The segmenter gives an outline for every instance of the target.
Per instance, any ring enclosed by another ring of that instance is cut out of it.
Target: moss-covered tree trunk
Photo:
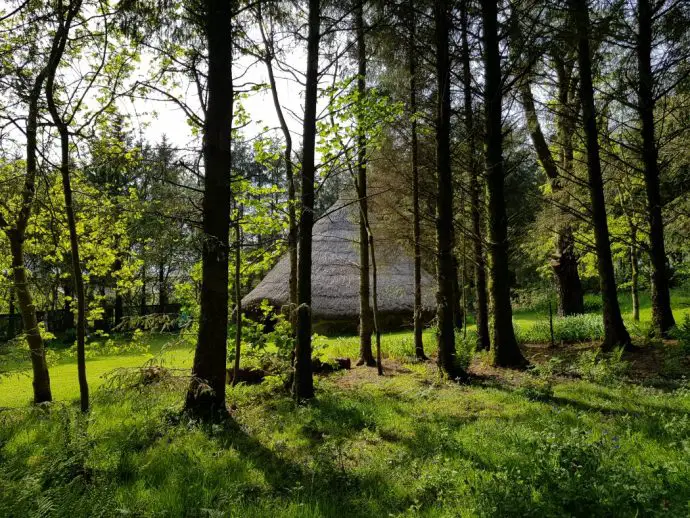
[[[491,356],[493,365],[504,367],[522,367],[527,363],[518,346],[513,329],[510,295],[510,277],[508,257],[508,229],[504,190],[505,175],[503,160],[502,107],[502,82],[499,43],[498,12],[496,0],[484,0],[482,4],[485,80],[484,86],[486,187],[488,212],[489,264],[489,292],[491,297],[493,316],[490,328],[491,340]]]

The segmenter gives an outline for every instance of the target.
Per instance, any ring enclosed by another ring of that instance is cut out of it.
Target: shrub
[[[589,381],[604,384],[611,383],[620,379],[626,373],[630,366],[629,362],[622,359],[623,351],[623,347],[615,349],[612,353],[606,355],[597,349],[582,352],[577,359],[571,368],[574,373]]]
[[[567,343],[602,340],[604,335],[603,320],[600,315],[585,314],[562,317],[553,318],[554,338],[557,343]],[[520,343],[549,343],[551,339],[550,325],[548,320],[535,322],[532,326],[523,328],[516,325],[516,337]]]

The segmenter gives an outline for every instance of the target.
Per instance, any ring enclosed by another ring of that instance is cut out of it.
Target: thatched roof
[[[330,320],[357,319],[359,314],[359,247],[358,203],[342,198],[327,213],[328,215],[317,221],[313,230],[312,297],[312,313],[315,320]],[[378,298],[379,310],[382,315],[412,315],[414,303],[414,260],[396,244],[375,240],[378,275]],[[289,258],[286,254],[257,286],[243,300],[243,306],[249,309],[265,300],[275,307],[280,307],[289,303]],[[435,280],[427,272],[422,271],[422,298],[425,314],[433,313],[435,309]],[[374,235],[376,240],[375,215],[371,216]]]

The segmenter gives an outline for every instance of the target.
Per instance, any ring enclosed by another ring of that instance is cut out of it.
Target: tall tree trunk
[[[279,100],[276,82],[272,63],[274,56],[273,40],[268,37],[263,27],[263,21],[260,1],[257,5],[259,20],[259,26],[266,53],[265,60],[274,107],[278,118],[285,143],[284,157],[288,195],[288,249],[290,265],[289,291],[290,297],[290,304],[296,307],[297,303],[297,266],[298,262],[297,247],[298,232],[296,214],[296,194],[292,158],[292,150],[293,144],[291,135]]]
[[[68,34],[72,19],[77,13],[82,2],[78,0],[70,5],[65,19],[61,18],[60,22],[63,34],[58,47],[58,51],[52,58],[56,60],[49,65],[50,71],[47,78],[45,91],[48,108],[54,123],[58,130],[60,138],[61,155],[60,168],[70,241],[70,253],[72,261],[72,277],[77,298],[77,367],[80,392],[80,406],[82,412],[87,412],[89,408],[89,390],[86,375],[85,352],[86,317],[86,301],[82,270],[81,269],[80,254],[71,184],[69,156],[69,136],[67,124],[60,115],[55,100],[54,84],[56,71],[65,49]]]
[[[303,155],[301,197],[301,209],[299,227],[298,290],[297,332],[295,354],[295,372],[293,388],[294,397],[298,400],[313,398],[314,394],[311,360],[311,290],[312,258],[312,234],[314,219],[315,142],[316,134],[316,115],[318,88],[320,25],[320,0],[309,0],[309,21],[307,47],[307,61],[304,118],[303,123]]]
[[[360,211],[359,212],[359,261],[360,287],[359,291],[360,303],[360,322],[359,326],[360,348],[360,356],[357,364],[371,366],[376,365],[372,350],[372,337],[373,317],[370,299],[370,293],[369,238],[367,230],[368,207],[367,192],[366,136],[361,128],[357,136],[357,162],[358,178],[357,182]],[[358,61],[358,68],[357,89],[360,101],[364,100],[366,93],[366,49],[363,12],[363,0],[357,0],[355,13]],[[360,120],[356,123],[361,126]]]
[[[410,82],[410,95],[412,164],[413,225],[414,265],[414,308],[413,315],[414,335],[415,357],[420,360],[427,360],[424,350],[423,341],[423,314],[421,280],[421,235],[419,189],[419,159],[417,119],[417,76],[416,37],[416,23],[414,1],[410,0],[408,5],[410,21],[408,51]]]
[[[654,328],[663,336],[668,336],[668,332],[675,324],[671,306],[664,238],[664,227],[662,215],[657,144],[655,138],[654,108],[655,110],[654,81],[651,62],[652,44],[653,37],[652,28],[653,14],[651,0],[638,0],[638,43],[637,47],[639,75],[638,108],[641,121],[642,151],[649,223],[649,251],[652,267],[652,320]]]
[[[617,297],[614,269],[612,259],[605,203],[594,98],[589,41],[590,26],[587,0],[570,0],[576,25],[578,41],[578,60],[580,72],[580,96],[583,114],[587,154],[588,182],[592,206],[592,214],[603,306],[604,329],[605,333],[602,349],[608,351],[619,345],[627,347],[631,345],[630,337],[623,322]]]
[[[232,385],[234,386],[238,383],[241,355],[242,329],[241,270],[241,224],[242,210],[237,206],[235,226],[235,233],[234,284],[235,314],[235,352]]]
[[[437,240],[437,272],[438,290],[437,294],[438,354],[438,365],[442,373],[451,379],[466,378],[466,373],[456,364],[454,312],[455,306],[455,274],[453,250],[453,188],[450,151],[450,78],[449,55],[449,7],[446,0],[435,0],[434,7],[436,50],[437,105],[436,132],[437,194],[436,228]]]
[[[484,97],[485,119],[485,140],[486,185],[488,208],[489,251],[489,291],[491,296],[493,312],[493,320],[491,324],[491,355],[493,365],[504,367],[522,367],[527,363],[518,346],[513,329],[510,295],[510,278],[508,258],[508,227],[505,207],[502,120],[502,90],[503,86],[500,61],[497,0],[484,0],[482,6],[485,73]]]
[[[472,101],[472,82],[470,52],[468,37],[469,28],[468,11],[469,0],[462,0],[461,24],[464,108],[465,125],[467,134],[469,161],[469,182],[471,217],[473,240],[474,275],[475,287],[475,318],[477,330],[477,349],[482,350],[489,350],[490,346],[487,285],[486,280],[486,270],[482,238],[483,233],[481,221],[480,186],[480,169],[478,160],[479,152],[477,144]]]
[[[231,200],[230,176],[231,172],[231,140],[233,101],[232,64],[232,2],[225,0],[208,0],[206,4],[205,23],[208,53],[208,103],[205,122],[203,148],[205,172],[205,180],[203,200],[203,218],[202,279],[199,330],[192,371],[193,378],[187,393],[185,406],[187,411],[202,418],[212,418],[226,414],[225,399],[226,365],[227,353],[229,237]]]
[[[578,259],[574,247],[575,243],[572,226],[568,223],[558,225],[555,252],[551,259],[551,264],[557,283],[557,291],[559,296],[558,311],[559,315],[564,316],[584,313],[584,297],[578,270]],[[528,125],[530,136],[536,151],[537,157],[548,178],[555,195],[562,191],[561,179],[554,159],[542,131],[536,110],[534,101],[528,81],[524,80],[520,85],[521,99]],[[559,114],[560,135],[565,168],[571,163],[572,149],[566,142],[570,142],[572,135],[566,132],[563,112]],[[559,94],[560,112],[566,110],[568,99],[569,75],[559,74]],[[570,170],[566,170],[566,176]]]

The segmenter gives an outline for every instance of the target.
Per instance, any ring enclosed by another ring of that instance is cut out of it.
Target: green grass
[[[386,377],[376,377],[375,370],[363,367],[316,380],[317,399],[299,408],[277,384],[228,388],[228,401],[234,408],[232,422],[206,427],[189,421],[180,412],[193,350],[164,335],[147,335],[148,352],[94,357],[86,365],[93,396],[91,412],[84,417],[77,409],[78,388],[74,360],[65,360],[51,366],[52,389],[57,402],[47,408],[30,407],[31,381],[25,369],[0,379],[0,426],[0,516],[239,516],[335,517],[404,516],[451,517],[490,516],[688,516],[690,512],[690,385],[687,380],[688,347],[656,344],[642,353],[663,360],[648,366],[638,357],[600,359],[592,351],[563,348],[563,360],[529,352],[536,367],[530,374],[485,367],[481,354],[472,363],[473,381],[464,386],[441,381],[433,363],[414,363],[411,333],[390,333],[383,337]],[[170,376],[159,384],[141,385],[133,375],[105,376],[122,367],[139,367],[150,360],[182,369],[180,377]],[[315,353],[326,357],[357,356],[358,337],[319,338],[315,341]],[[544,315],[516,312],[516,327],[528,330],[543,325]],[[427,354],[435,351],[433,332],[424,333]],[[639,375],[638,360],[648,371],[649,379]]]
[[[184,384],[98,392],[91,415],[82,418],[74,406],[4,411],[0,416],[0,516],[284,516],[291,517],[448,516],[687,516],[690,500],[690,390],[683,388],[668,393],[623,382],[605,386],[578,380],[557,379],[550,397],[535,402],[520,389],[531,376],[518,374],[463,386],[440,382],[432,366],[409,364],[406,371],[379,378],[369,368],[318,380],[318,398],[311,404],[297,408],[288,396],[264,386],[236,388],[228,397],[236,406],[232,424],[202,427],[178,416]],[[350,389],[342,383],[350,376]]]

